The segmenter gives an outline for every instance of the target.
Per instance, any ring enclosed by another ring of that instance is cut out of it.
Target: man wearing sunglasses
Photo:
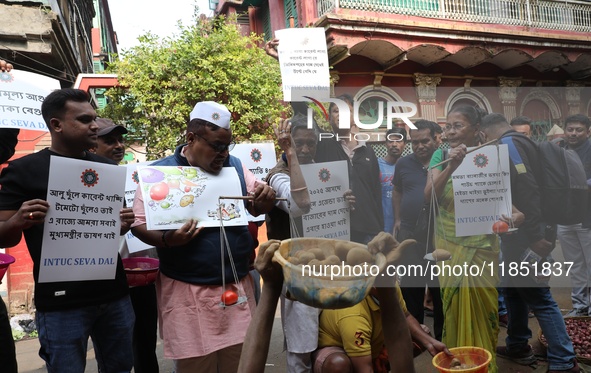
[[[160,261],[160,273],[156,284],[159,310],[160,332],[164,342],[164,354],[166,358],[173,359],[176,373],[195,372],[227,372],[236,371],[246,331],[255,305],[252,281],[248,275],[249,263],[253,247],[253,240],[246,226],[225,227],[232,259],[226,254],[223,266],[220,257],[221,238],[219,228],[197,228],[197,221],[192,219],[176,230],[147,230],[141,190],[137,190],[133,207],[136,219],[132,226],[133,233],[143,241],[156,247]],[[174,154],[154,163],[159,166],[185,166],[200,167],[203,171],[218,176],[223,167],[234,167],[240,180],[243,195],[250,195],[254,198],[248,202],[247,208],[255,216],[271,210],[274,204],[275,191],[265,184],[248,187],[248,171],[244,170],[239,159],[228,154],[234,145],[230,125],[231,114],[226,107],[214,102],[199,102],[191,112],[186,135],[186,144],[177,147]],[[236,292],[242,288],[247,297],[247,301],[223,309],[220,305],[222,293],[230,289]],[[232,272],[231,260],[234,261],[238,284]],[[222,276],[225,276],[226,288],[222,288]]]

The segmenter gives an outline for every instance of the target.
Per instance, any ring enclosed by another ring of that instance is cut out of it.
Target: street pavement
[[[31,373],[46,372],[45,366],[38,354],[39,344],[37,338],[16,342],[19,373]],[[278,373],[286,371],[285,355],[283,351],[283,334],[281,328],[281,321],[277,313],[273,327],[272,339],[265,373]],[[547,368],[545,361],[540,360],[537,366],[533,368],[521,366],[499,358],[498,363],[500,373],[537,373],[546,372]],[[416,371],[421,373],[438,372],[431,364],[431,357],[428,353],[424,353],[415,359]],[[565,310],[570,307],[570,288],[554,288],[553,293],[560,306]],[[173,372],[173,363],[169,360],[163,358],[162,341],[158,341],[157,351],[160,361],[160,373],[166,373]],[[536,352],[541,354],[543,352],[537,338],[539,328],[536,318],[531,318],[529,324],[533,333],[532,344]],[[89,345],[86,372],[91,373],[98,372],[91,342]],[[503,345],[506,334],[506,329],[501,328],[499,339],[499,345]],[[426,324],[432,328],[432,318],[426,318]],[[591,369],[586,371],[591,373]]]
[[[39,344],[37,338],[16,342],[19,373],[29,373],[46,372],[43,361],[38,355]],[[533,367],[522,366],[503,359],[498,358],[499,373],[541,373],[547,371],[547,365],[543,357],[544,351],[537,338],[539,326],[535,318],[528,319],[533,336],[531,343],[535,352],[540,355],[539,363]],[[277,312],[273,328],[272,338],[265,373],[278,373],[286,371],[285,355],[283,351],[283,337],[279,312]],[[552,278],[552,292],[561,309],[565,312],[571,309],[570,290],[570,282],[567,277]],[[415,367],[417,372],[423,373],[438,372],[431,364],[431,357],[428,353],[424,353],[415,359]],[[173,365],[170,360],[164,359],[161,340],[158,341],[157,351],[160,361],[160,373],[167,373],[173,372]],[[89,345],[86,372],[91,373],[98,372],[91,342]],[[502,328],[499,337],[499,345],[504,345],[504,340],[506,336],[506,329]],[[558,247],[553,254],[557,260],[561,261],[562,251]],[[432,328],[433,319],[427,317],[424,322]],[[591,367],[583,367],[585,372],[591,373]]]

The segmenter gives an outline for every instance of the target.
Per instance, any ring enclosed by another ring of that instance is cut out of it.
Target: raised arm
[[[421,345],[433,356],[442,351],[444,351],[451,356],[451,352],[447,348],[445,344],[437,340],[423,330],[418,321],[409,313],[405,315],[412,339],[417,342]]]
[[[413,348],[411,336],[408,325],[406,321],[406,317],[401,308],[401,301],[395,287],[396,279],[383,272],[377,276],[374,286],[377,288],[377,293],[380,304],[382,321],[382,327],[391,370],[392,373],[415,373],[413,359]],[[368,243],[368,250],[372,253],[383,252],[386,256],[389,265],[395,264],[400,260],[401,254],[405,248],[416,241],[407,239],[403,245],[399,244],[390,233],[381,232]]]
[[[440,198],[450,177],[462,162],[466,155],[467,147],[462,144],[454,148],[449,150],[449,158],[450,160],[442,170],[439,168],[430,168],[427,177],[427,181],[424,193],[424,197],[426,201],[431,201],[431,196],[433,189],[435,194],[436,198]],[[434,155],[432,163],[438,160],[442,160],[444,159],[438,158]],[[442,154],[442,151],[438,151],[434,154]]]
[[[291,134],[291,125],[289,120],[284,120],[275,130],[279,145],[286,155],[290,174],[290,195],[293,200],[304,213],[310,210],[310,198],[307,186],[299,162]]]
[[[280,296],[283,283],[283,276],[281,267],[272,261],[273,256],[275,252],[279,247],[281,241],[271,240],[261,245],[259,249],[259,254],[256,259],[255,266],[263,279],[263,285],[260,299],[248,329],[243,346],[238,369],[238,373],[258,373],[265,371],[265,365],[268,354],[277,304]]]
[[[267,54],[272,57],[278,60],[278,54],[277,47],[279,43],[279,39],[275,38],[272,40],[268,41],[265,45],[264,49]]]
[[[378,297],[380,302],[383,333],[392,373],[410,373],[415,372],[413,360],[413,347],[411,337],[405,316],[400,306],[398,295],[393,286],[377,288]]]

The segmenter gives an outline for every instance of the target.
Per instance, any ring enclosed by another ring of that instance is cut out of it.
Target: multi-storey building
[[[105,66],[111,61],[112,53],[117,53],[117,40],[111,21],[107,0],[5,0],[0,3],[0,58],[12,63],[15,69],[23,70],[51,77],[59,80],[62,87],[72,87],[78,74],[103,71]],[[25,244],[22,240],[19,245],[7,251],[18,259],[10,268],[0,292],[4,296],[9,295],[10,310],[14,312],[27,311],[32,307],[33,293],[32,263]],[[23,156],[50,145],[49,135],[36,131],[22,130],[19,136],[19,141],[15,157]],[[92,93],[96,106],[105,105],[103,91],[95,90]]]
[[[518,115],[527,115],[535,121],[534,133],[541,138],[552,124],[560,125],[566,116],[575,113],[591,113],[591,1],[519,0],[245,0],[238,5],[234,2],[222,0],[218,3],[212,0],[210,4],[219,13],[239,12],[238,21],[248,30],[264,34],[266,39],[272,38],[274,30],[290,27],[320,27],[325,28],[332,79],[337,95],[348,90],[361,102],[361,116],[372,122],[379,100],[415,102],[419,110],[414,119],[423,118],[443,123],[450,108],[460,103],[475,104],[488,111],[501,113],[510,119]]]

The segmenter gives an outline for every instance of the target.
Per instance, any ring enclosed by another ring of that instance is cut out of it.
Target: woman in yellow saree
[[[497,271],[499,252],[499,242],[496,235],[479,235],[464,237],[456,237],[455,230],[454,197],[451,175],[462,162],[466,154],[466,148],[478,145],[480,120],[484,114],[480,109],[469,106],[457,106],[448,114],[445,132],[450,146],[449,155],[450,161],[445,167],[431,168],[424,196],[430,200],[433,188],[439,205],[435,226],[435,248],[448,250],[452,255],[451,259],[440,264],[440,282],[444,316],[444,323],[442,340],[448,347],[471,346],[481,347],[491,352],[493,359],[489,366],[489,372],[496,373],[497,369],[495,352],[499,332],[497,303],[498,295],[496,287],[499,281]],[[482,276],[471,276],[464,271],[464,264],[490,269],[491,262],[494,270],[485,270]],[[443,161],[443,153],[440,148],[432,155],[431,166]],[[462,267],[462,273],[459,277],[458,267]],[[450,271],[455,268],[457,272]]]

